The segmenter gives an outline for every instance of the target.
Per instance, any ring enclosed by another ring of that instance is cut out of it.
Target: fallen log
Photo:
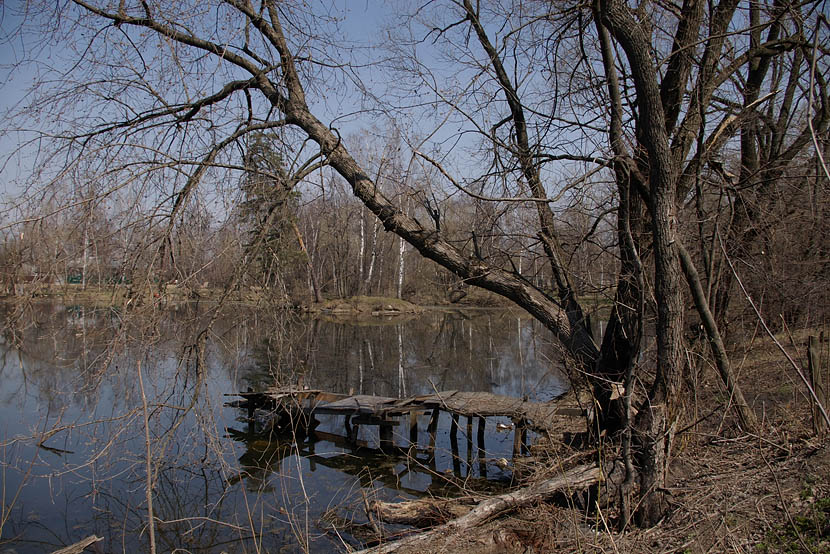
[[[369,508],[372,514],[385,523],[408,525],[420,528],[429,528],[463,516],[472,510],[481,498],[466,496],[464,497],[447,499],[443,498],[424,498],[401,502],[395,502],[375,501],[370,504]]]
[[[412,535],[400,540],[384,544],[361,552],[368,554],[383,554],[395,552],[402,549],[426,548],[430,541],[450,535],[462,534],[481,525],[491,519],[505,512],[527,506],[545,499],[562,490],[581,489],[602,480],[602,471],[594,465],[583,465],[572,469],[557,477],[508,493],[487,499],[481,502],[466,515],[424,532]]]

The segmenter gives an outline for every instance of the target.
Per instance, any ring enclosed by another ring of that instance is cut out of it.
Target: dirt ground
[[[687,411],[689,416],[675,442],[670,478],[667,487],[672,510],[657,526],[649,529],[619,528],[618,515],[610,508],[607,513],[577,505],[572,499],[540,504],[498,518],[463,536],[443,535],[417,552],[612,552],[616,553],[709,552],[830,552],[830,439],[817,437],[813,430],[807,390],[789,362],[767,336],[753,335],[745,337],[733,354],[733,364],[741,374],[741,387],[762,423],[757,435],[741,431],[733,414],[720,408],[727,399],[714,370],[703,369],[693,384],[697,393]],[[535,458],[547,460],[525,484],[552,471],[546,469],[578,454],[561,444],[538,445]],[[777,338],[806,371],[807,332],[785,333]],[[827,341],[821,347],[828,350]]]

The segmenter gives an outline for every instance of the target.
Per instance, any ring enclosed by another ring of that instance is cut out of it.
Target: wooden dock
[[[563,420],[570,420],[570,429],[585,412],[575,407],[563,407],[553,403],[541,403],[484,392],[446,391],[406,398],[395,398],[365,395],[350,395],[288,387],[274,387],[261,392],[248,391],[226,396],[240,396],[243,400],[229,404],[247,410],[249,420],[253,419],[257,410],[264,410],[272,416],[273,426],[278,429],[289,429],[312,433],[317,425],[316,415],[344,416],[344,431],[346,440],[356,441],[358,426],[378,426],[380,448],[394,448],[392,430],[408,416],[409,442],[417,447],[418,439],[418,415],[430,414],[428,429],[430,440],[429,449],[434,449],[440,412],[447,412],[451,417],[450,438],[452,445],[456,446],[460,417],[466,417],[467,442],[472,443],[473,420],[477,418],[477,436],[479,448],[483,450],[487,417],[501,416],[512,419],[514,433],[513,450],[514,457],[527,447],[527,430],[545,433],[563,430]]]

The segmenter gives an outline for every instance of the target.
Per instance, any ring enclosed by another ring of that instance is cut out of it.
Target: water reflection
[[[194,552],[298,550],[329,551],[359,540],[330,530],[331,517],[360,518],[363,493],[388,499],[398,495],[445,494],[465,480],[510,478],[508,473],[487,461],[510,452],[513,440],[509,434],[489,433],[483,454],[461,440],[461,453],[453,457],[446,420],[440,426],[433,457],[418,452],[388,456],[375,451],[372,436],[360,436],[358,447],[332,440],[268,441],[259,433],[251,433],[240,410],[223,407],[225,393],[270,385],[276,380],[339,392],[400,396],[443,390],[483,390],[545,401],[563,392],[563,380],[551,367],[547,334],[532,320],[500,311],[432,312],[406,323],[352,324],[307,319],[280,312],[225,309],[203,342],[200,334],[215,315],[206,307],[183,306],[143,318],[125,318],[116,310],[38,304],[0,337],[0,461],[3,473],[0,547],[20,552],[49,551],[92,534],[102,535],[101,551],[145,551],[148,545],[144,429],[136,366],[141,361],[150,420],[153,494],[157,541],[163,552],[181,548]],[[323,421],[319,430],[336,434],[342,421]],[[407,439],[401,429],[394,440],[404,449]]]
[[[564,381],[559,373],[549,371],[552,364],[548,336],[535,321],[508,313],[481,310],[470,312],[434,312],[404,324],[390,322],[385,325],[359,325],[315,320],[297,329],[288,329],[278,339],[271,337],[251,348],[258,365],[245,375],[247,381],[255,390],[274,381],[299,380],[306,386],[335,392],[400,397],[429,393],[435,390],[483,390],[511,396],[526,396],[532,400],[546,401],[564,392]]]

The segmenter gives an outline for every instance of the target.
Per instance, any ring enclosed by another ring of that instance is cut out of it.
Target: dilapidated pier
[[[511,419],[514,434],[513,449],[514,457],[527,447],[527,430],[541,433],[566,432],[580,425],[580,416],[584,416],[584,410],[571,406],[561,406],[554,402],[542,403],[485,392],[467,392],[452,390],[405,398],[396,398],[357,394],[351,395],[290,387],[274,387],[261,392],[250,391],[234,394],[244,399],[230,404],[247,410],[249,420],[253,419],[257,410],[264,410],[271,415],[272,426],[280,430],[289,428],[311,434],[319,423],[315,416],[329,415],[344,416],[344,438],[355,443],[359,426],[377,426],[380,447],[394,448],[393,429],[397,426],[408,425],[410,443],[418,447],[418,420],[421,415],[429,415],[428,432],[430,449],[434,449],[440,413],[444,411],[450,415],[450,441],[456,445],[460,418],[466,417],[466,440],[472,442],[473,419],[477,420],[477,437],[479,448],[483,449],[486,424],[486,418],[499,416]]]

